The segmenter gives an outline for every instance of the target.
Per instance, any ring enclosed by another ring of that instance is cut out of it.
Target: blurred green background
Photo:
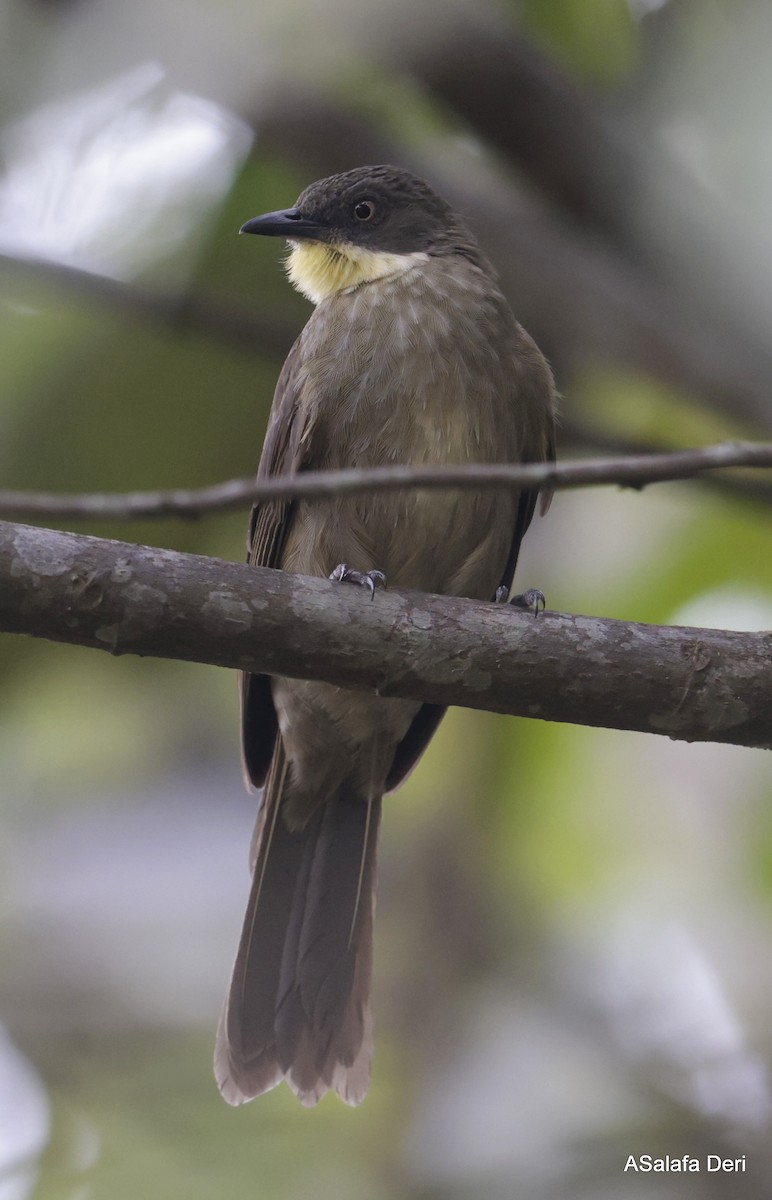
[[[768,753],[452,712],[410,783],[385,806],[376,943],[377,1048],[371,1093],[358,1111],[330,1099],[305,1112],[284,1087],[237,1111],[222,1104],[210,1073],[212,1038],[242,919],[255,800],[242,792],[238,762],[236,683],[226,672],[181,663],[129,660],[4,635],[0,652],[0,1200],[169,1198],[512,1200],[768,1196],[772,977],[772,775]],[[75,491],[194,486],[254,473],[279,364],[309,311],[283,278],[278,245],[235,236],[249,216],[289,204],[311,179],[365,162],[392,161],[421,172],[466,213],[499,269],[516,313],[552,361],[564,399],[561,456],[697,444],[732,436],[769,438],[772,427],[772,123],[772,11],[767,0],[483,0],[364,2],[8,0],[0,15],[0,484]],[[755,629],[772,628],[772,487],[761,474],[630,491],[563,492],[527,536],[518,578],[545,591],[551,608],[637,620]],[[184,523],[92,524],[87,531],[241,560],[246,515]],[[699,1155],[701,1174],[625,1174],[628,1155]],[[747,1158],[744,1175],[706,1174],[706,1154]]]

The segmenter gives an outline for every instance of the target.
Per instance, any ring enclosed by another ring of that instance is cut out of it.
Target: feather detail
[[[280,740],[270,769],[256,832],[256,853],[251,893],[231,986],[218,1029],[214,1068],[219,1088],[227,1102],[237,1105],[272,1088],[285,1078],[304,1105],[313,1105],[330,1089],[351,1105],[360,1102],[367,1089],[372,1051],[372,1021],[369,1004],[377,833],[380,819],[380,798],[368,800],[343,790],[329,800],[298,830],[290,830],[281,812],[289,777]]]

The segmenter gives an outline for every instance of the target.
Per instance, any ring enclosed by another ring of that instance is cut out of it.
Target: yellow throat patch
[[[405,254],[374,251],[348,244],[331,245],[312,241],[290,242],[291,250],[285,267],[293,286],[315,304],[337,293],[389,276],[402,273],[428,261],[429,255],[422,251]]]

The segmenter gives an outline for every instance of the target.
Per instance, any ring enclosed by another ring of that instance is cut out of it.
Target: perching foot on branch
[[[373,570],[363,573],[354,570],[344,563],[339,563],[328,578],[332,581],[345,582],[368,588],[370,592],[370,598],[372,602],[377,587],[386,587],[386,578],[384,573],[378,570]]]
[[[546,607],[546,599],[544,593],[538,589],[532,588],[523,593],[512,596],[509,602],[514,607],[528,611],[532,611],[535,617]],[[502,586],[497,589],[495,598],[496,602],[501,604],[508,603],[508,591],[506,587]]]

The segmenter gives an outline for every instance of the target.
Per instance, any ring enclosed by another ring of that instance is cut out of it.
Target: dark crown
[[[422,251],[434,254],[458,252],[477,259],[480,253],[473,235],[449,204],[436,193],[427,182],[400,168],[387,165],[361,167],[317,181],[306,188],[297,200],[296,209],[306,217],[326,229],[328,242],[348,242],[378,250],[399,253]]]

